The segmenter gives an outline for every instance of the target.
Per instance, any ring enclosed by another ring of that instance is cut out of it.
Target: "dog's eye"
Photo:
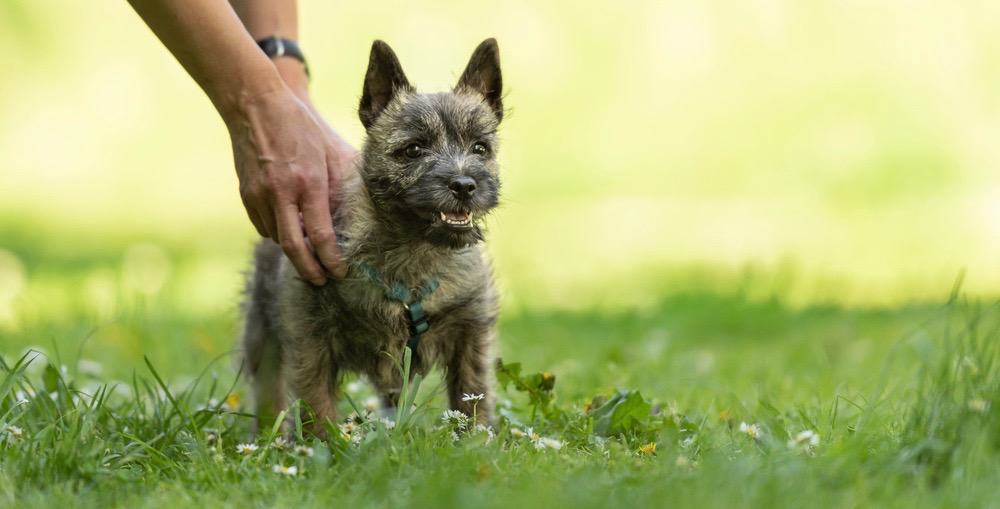
[[[486,156],[489,152],[489,148],[482,142],[478,142],[473,145],[472,150],[474,154],[482,156]]]
[[[411,144],[404,149],[403,154],[410,159],[414,159],[420,157],[424,152],[422,147],[415,143]]]

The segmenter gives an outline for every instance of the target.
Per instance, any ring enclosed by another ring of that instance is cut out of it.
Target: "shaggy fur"
[[[490,38],[476,49],[456,88],[448,93],[418,94],[408,82],[394,53],[383,41],[374,42],[358,114],[368,134],[356,169],[343,185],[342,205],[333,216],[345,257],[353,266],[347,277],[316,288],[300,278],[277,244],[265,239],[256,246],[253,271],[248,281],[243,342],[247,367],[251,376],[259,422],[267,426],[286,407],[288,393],[308,404],[312,432],[322,436],[325,422],[336,422],[335,405],[340,376],[347,371],[364,374],[375,387],[387,407],[396,406],[402,381],[396,368],[409,336],[403,305],[389,298],[356,267],[361,261],[375,268],[384,280],[415,288],[436,277],[441,286],[422,301],[432,326],[421,338],[413,371],[423,374],[435,365],[444,368],[451,407],[471,415],[471,404],[462,401],[462,393],[487,394],[476,410],[481,422],[488,422],[493,405],[491,382],[498,302],[490,265],[479,242],[484,238],[479,221],[497,205],[500,189],[496,131],[502,116],[500,67],[496,42]],[[441,212],[469,213],[472,224],[457,226],[445,222]],[[457,180],[467,187],[455,188]]]

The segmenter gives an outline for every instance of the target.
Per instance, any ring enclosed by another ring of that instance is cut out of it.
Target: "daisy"
[[[464,393],[462,399],[463,402],[467,402],[472,401],[477,402],[482,400],[485,398],[485,394],[472,394]]]
[[[342,433],[349,436],[353,434],[356,431],[358,431],[358,427],[352,419],[343,423],[338,426]]]
[[[525,431],[527,438],[533,442],[538,442],[541,438],[541,436],[534,431],[532,427],[528,427]]]
[[[294,448],[295,454],[302,456],[308,457],[312,457],[314,454],[314,449],[307,446],[299,445]]]
[[[277,436],[272,443],[272,447],[279,450],[283,450],[287,448],[291,445],[290,442],[281,436]]]
[[[562,448],[564,444],[563,442],[558,440],[546,437],[540,437],[534,444],[536,449],[549,449],[558,450]]]
[[[760,438],[761,434],[761,427],[757,424],[748,424],[745,422],[741,422],[739,426],[739,431],[748,435],[752,439],[756,440]]]
[[[788,441],[788,447],[794,449],[800,449],[809,452],[814,448],[820,444],[820,438],[818,434],[812,430],[804,430],[797,434]]]
[[[275,473],[291,477],[297,476],[298,471],[297,467],[293,465],[291,466],[286,466],[278,464],[272,465],[272,471]]]
[[[486,442],[488,444],[494,439],[495,435],[493,430],[491,427],[481,424],[477,424],[474,429],[476,433],[486,433],[487,437]]]
[[[379,398],[375,396],[371,396],[362,401],[362,406],[366,412],[375,413],[379,408],[381,403]]]
[[[527,434],[519,428],[511,428],[510,430],[510,434],[515,437],[521,438],[527,436]]]
[[[445,410],[441,418],[443,424],[449,425],[460,430],[466,429],[469,420],[467,415],[460,411],[456,410]]]
[[[249,456],[259,448],[256,444],[248,443],[244,443],[242,444],[238,444],[236,447],[237,452],[245,456]]]
[[[396,425],[395,421],[385,417],[381,417],[380,419],[379,417],[379,422],[383,424],[384,427],[388,430],[394,429]]]
[[[23,438],[24,432],[22,428],[12,425],[8,425],[5,430],[5,433],[0,434],[0,443],[1,445],[5,438],[7,442],[11,444],[17,440]]]

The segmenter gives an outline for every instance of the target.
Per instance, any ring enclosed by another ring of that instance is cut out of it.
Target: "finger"
[[[264,224],[256,210],[248,201],[247,199],[241,196],[241,198],[250,221],[261,237],[268,238],[269,236]]]
[[[268,238],[270,237],[267,231],[264,226],[264,224],[257,213],[251,209],[248,209],[247,212],[251,222],[260,236],[263,238]]]
[[[335,277],[340,278],[346,276],[347,268],[341,256],[333,226],[327,190],[327,186],[321,185],[308,190],[304,196],[301,204],[302,216],[305,232],[315,251],[320,261]]]
[[[326,280],[320,265],[306,244],[299,221],[299,209],[295,203],[288,203],[277,207],[278,219],[278,233],[279,243],[301,277],[318,286],[325,284]]]
[[[267,237],[272,239],[275,243],[280,242],[279,237],[279,228],[278,228],[276,215],[274,210],[268,202],[263,202],[257,209]]]

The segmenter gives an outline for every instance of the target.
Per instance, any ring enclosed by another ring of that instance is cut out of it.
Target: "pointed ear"
[[[502,120],[503,110],[501,97],[502,87],[498,45],[495,39],[491,38],[482,42],[475,50],[455,89],[456,92],[466,90],[477,92],[483,96],[496,115],[498,120]]]
[[[397,93],[411,91],[412,89],[393,50],[384,42],[380,40],[375,40],[371,49],[369,64],[366,74],[359,109],[359,117],[366,130],[371,126]]]

